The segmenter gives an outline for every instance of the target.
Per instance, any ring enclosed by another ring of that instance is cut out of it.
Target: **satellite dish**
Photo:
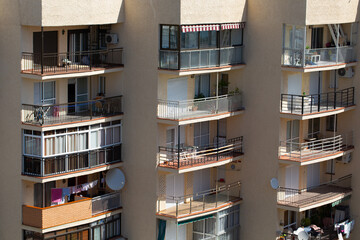
[[[107,172],[105,180],[108,187],[113,190],[120,190],[124,187],[125,183],[125,177],[123,173],[120,169],[116,168],[115,168],[113,169],[112,169]]]
[[[298,239],[301,240],[308,240],[309,239],[309,235],[304,231],[302,231],[298,233]]]
[[[279,184],[278,179],[274,178],[272,178],[270,182],[272,188],[276,190],[277,189],[279,188]]]

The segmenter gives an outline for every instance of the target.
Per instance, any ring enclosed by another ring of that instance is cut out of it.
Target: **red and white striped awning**
[[[220,25],[216,24],[211,24],[213,25],[186,25],[182,26],[182,32],[191,32],[208,31],[219,31],[220,29]]]
[[[221,30],[236,29],[244,28],[245,27],[245,23],[241,22],[243,23],[233,23],[221,24]]]

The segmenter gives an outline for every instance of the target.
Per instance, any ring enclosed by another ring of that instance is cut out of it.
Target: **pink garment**
[[[51,191],[51,201],[54,202],[61,202],[62,196],[62,188],[52,188]]]

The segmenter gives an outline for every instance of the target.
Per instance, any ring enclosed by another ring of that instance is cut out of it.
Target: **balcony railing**
[[[178,169],[184,167],[203,165],[233,158],[239,156],[243,155],[243,136],[227,140],[224,142],[214,143],[206,146],[198,147],[191,146],[187,147],[159,147],[159,166],[162,167],[173,168]]]
[[[309,141],[300,144],[298,138],[286,141],[281,141],[279,149],[279,160],[286,160],[300,162],[317,159],[330,156],[347,150],[353,147],[352,142],[352,133],[346,133],[348,134],[339,135],[332,137],[315,140]]]
[[[100,213],[117,209],[121,207],[120,194],[119,192],[114,192],[112,193],[103,195],[93,198],[80,198],[79,200],[63,204],[43,208],[23,205],[22,212],[22,216],[23,224],[26,225],[38,228],[43,228],[43,229],[70,223],[87,219],[89,219]]]
[[[40,158],[33,157],[23,156],[23,174],[28,175],[41,177],[48,176],[76,171],[81,170],[112,163],[121,162],[121,145],[112,147],[91,151],[79,153],[64,155],[54,157]]]
[[[177,217],[181,217],[185,215],[194,214],[206,211],[211,211],[211,209],[216,209],[222,206],[241,200],[240,195],[240,182],[237,182],[222,186],[212,189],[194,194],[189,194],[189,195],[174,197],[168,196],[158,197],[158,215],[172,216]],[[174,205],[171,207],[165,207],[166,204]]]
[[[277,197],[278,204],[284,205],[288,205],[294,207],[304,207],[313,204],[315,205],[319,203],[345,195],[351,193],[351,179],[352,175],[348,175],[343,177],[317,186],[301,189],[293,189],[289,188],[279,187]]]
[[[233,47],[229,47],[210,49],[183,50],[178,51],[170,50],[160,50],[160,58],[159,67],[160,69],[179,70],[193,69],[208,68],[226,66],[232,65],[243,64],[243,46],[235,46]]]
[[[122,114],[122,96],[117,96],[96,100],[92,100],[80,102],[72,103],[59,104],[49,105],[40,105],[22,104],[22,122],[25,123],[39,125],[48,125],[90,120],[95,118],[108,117]]]
[[[317,67],[328,66],[345,63],[356,62],[356,56],[355,51],[353,46],[345,46],[341,47],[338,47],[314,49],[294,49],[284,48],[283,51],[282,64],[286,66],[299,67]]]
[[[234,94],[232,95],[222,95],[217,97],[213,97],[203,98],[181,101],[158,100],[158,118],[176,120],[188,119],[205,117],[218,114],[231,112],[238,111],[243,109],[242,102],[242,94]]]
[[[70,72],[89,71],[98,68],[109,68],[118,67],[123,65],[123,56],[122,58],[123,48],[113,48],[115,49],[100,50],[96,50],[77,52],[55,53],[49,53],[44,54],[23,52],[22,57],[21,71],[24,73],[37,74],[58,74]]]
[[[121,207],[121,197],[119,192],[115,192],[111,193],[92,198],[92,213],[93,215],[97,215],[97,214],[112,210],[117,209]]]
[[[298,114],[308,114],[337,109],[340,108],[353,106],[355,104],[354,99],[354,94],[355,90],[354,86],[349,88],[334,92],[322,93],[321,94],[305,95],[281,94],[281,112],[285,113]]]

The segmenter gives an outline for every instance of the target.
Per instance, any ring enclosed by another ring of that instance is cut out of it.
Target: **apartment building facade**
[[[5,10],[0,14],[3,22],[0,52],[2,78],[0,91],[3,98],[2,135],[3,156],[0,231],[1,239],[221,239],[281,239],[284,234],[295,238],[293,231],[314,224],[323,229],[322,236],[337,240],[333,227],[335,223],[357,220],[358,213],[357,164],[357,102],[358,10],[358,1],[263,1],[254,0],[196,1],[71,1],[61,2],[0,0]],[[125,174],[126,183],[118,177],[114,188],[110,176]],[[360,233],[355,224],[350,236],[355,240]]]

